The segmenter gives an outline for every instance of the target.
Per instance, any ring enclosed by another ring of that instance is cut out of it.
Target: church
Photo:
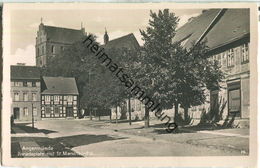
[[[38,67],[42,67],[48,64],[48,61],[50,61],[50,58],[53,57],[58,54],[66,48],[70,46],[77,41],[83,39],[86,33],[84,28],[78,29],[80,30],[58,27],[44,25],[41,21],[41,23],[37,32],[35,49],[36,53],[36,66]]]

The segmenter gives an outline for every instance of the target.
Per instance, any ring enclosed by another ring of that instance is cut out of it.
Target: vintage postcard
[[[146,166],[158,167],[167,166],[241,166],[256,167],[257,140],[257,38],[258,6],[252,3],[221,3],[197,4],[163,3],[26,3],[4,3],[3,8],[3,76],[2,141],[2,161],[5,166],[104,166],[108,167],[117,166],[123,167]]]

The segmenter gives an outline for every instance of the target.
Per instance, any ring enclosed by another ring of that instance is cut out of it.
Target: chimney
[[[83,23],[81,21],[81,30],[84,35],[87,34],[85,32],[85,28],[83,27]]]

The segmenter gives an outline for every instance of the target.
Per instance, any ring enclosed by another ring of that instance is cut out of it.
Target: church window
[[[42,46],[42,54],[46,53],[44,51],[44,46]]]
[[[51,50],[51,51],[54,55],[55,51],[55,47],[56,46],[52,45]]]

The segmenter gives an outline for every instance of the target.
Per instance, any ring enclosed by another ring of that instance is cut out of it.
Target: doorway
[[[14,117],[13,115],[14,119],[19,120],[20,118],[20,109],[18,108],[14,108],[13,111]]]
[[[66,116],[69,117],[73,117],[73,108],[71,107],[66,107]]]

